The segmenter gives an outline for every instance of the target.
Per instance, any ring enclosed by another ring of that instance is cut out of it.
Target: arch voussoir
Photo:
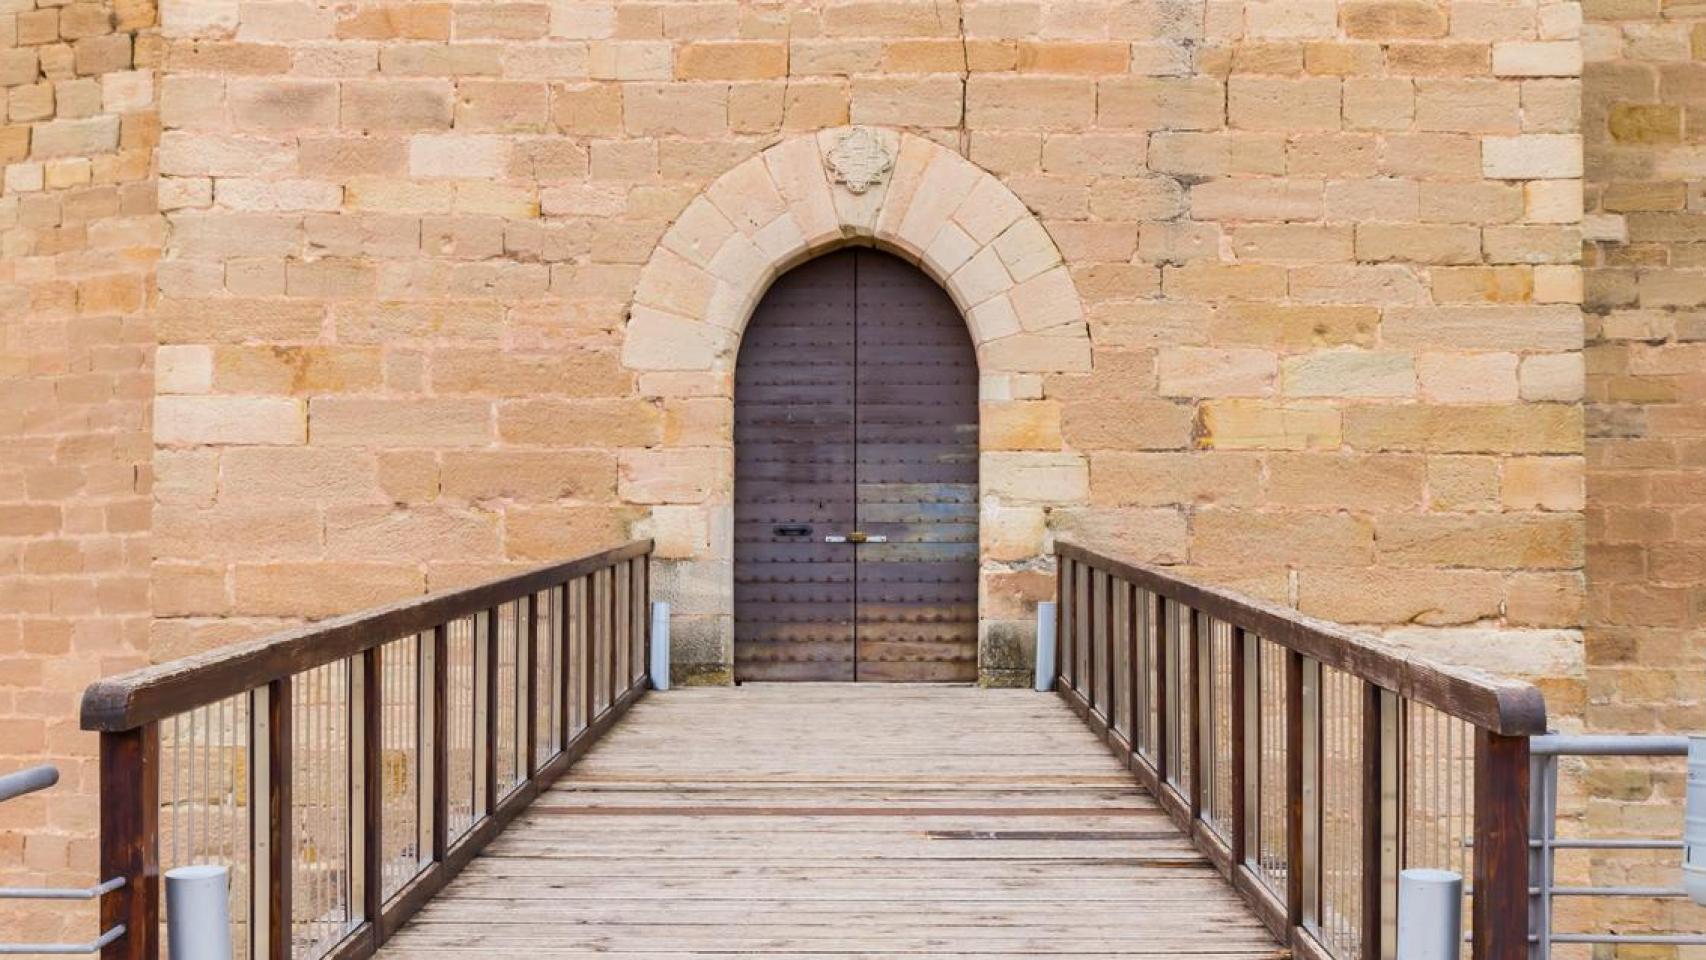
[[[1042,223],[1004,183],[957,153],[924,137],[882,128],[838,128],[786,138],[724,172],[687,204],[641,270],[624,335],[622,363],[636,373],[646,395],[679,414],[681,426],[666,433],[665,447],[730,449],[733,377],[742,334],[761,297],[779,275],[810,258],[851,243],[879,247],[913,262],[945,289],[963,315],[976,350],[983,387],[980,498],[983,556],[980,597],[987,599],[997,579],[1010,571],[1047,563],[1045,514],[1057,507],[1081,507],[1088,501],[1088,466],[1082,456],[1066,448],[1058,405],[1043,397],[1044,375],[1089,371],[1092,349],[1082,304],[1060,251]],[[695,647],[695,663],[732,665],[732,483],[718,483],[709,501],[658,506],[651,520],[707,531],[702,545],[660,566],[664,594],[693,599],[676,610],[678,636]],[[980,619],[980,658],[993,649],[1011,650],[1027,623]],[[1011,676],[1012,663],[981,668]],[[724,412],[706,416],[707,402]]]
[[[913,260],[943,286],[965,314],[979,351],[1012,337],[1019,341],[989,352],[992,373],[1031,346],[1057,371],[1078,371],[1089,368],[1089,343],[1083,308],[1059,250],[1045,228],[1003,182],[952,151],[925,138],[889,130],[865,131],[893,158],[889,175],[857,191],[834,182],[828,158],[850,131],[844,128],[788,138],[725,172],[692,201],[665,234],[643,271],[633,302],[687,322],[701,322],[739,334],[762,292],[781,272],[810,257],[848,243],[871,243]],[[624,354],[632,369],[653,369],[665,350],[638,345]],[[732,352],[706,358],[709,371],[732,365]],[[1056,343],[1032,344],[1030,339],[1045,335]],[[706,337],[688,338],[695,346]]]

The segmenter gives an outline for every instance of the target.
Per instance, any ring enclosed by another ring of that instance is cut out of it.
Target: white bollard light
[[[1690,900],[1697,905],[1706,905],[1706,736],[1690,736],[1688,748],[1684,819],[1684,847],[1682,869],[1684,888]]]
[[[1462,939],[1461,911],[1463,895],[1462,875],[1446,870],[1412,868],[1401,871],[1399,881],[1396,957],[1400,960],[1455,960],[1459,957]]]
[[[168,934],[168,955],[171,960],[232,960],[232,942],[229,912],[229,870],[223,865],[192,865],[170,869],[165,875]]]
[[[650,670],[653,689],[666,692],[670,685],[670,606],[668,602],[658,601],[652,604],[652,616],[650,662]]]
[[[1053,601],[1038,602],[1036,614],[1037,619],[1034,687],[1037,692],[1048,692],[1053,691],[1056,671],[1056,628],[1057,604]]]

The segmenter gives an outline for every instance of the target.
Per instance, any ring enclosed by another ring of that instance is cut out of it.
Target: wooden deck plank
[[[380,952],[383,960],[479,957],[525,952],[528,960],[568,960],[580,957],[761,956],[771,958],[931,957],[935,960],[1068,955],[1084,958],[1171,956],[1224,960],[1279,956],[1280,950],[1233,892],[1059,700],[1031,693],[952,687],[825,684],[682,690],[647,698],[559,784],[544,795]]]

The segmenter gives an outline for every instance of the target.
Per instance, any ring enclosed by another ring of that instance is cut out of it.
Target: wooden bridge
[[[640,543],[492,583],[400,604],[100,682],[84,698],[84,726],[102,732],[102,870],[126,882],[102,900],[103,929],[125,928],[105,956],[152,960],[162,953],[161,871],[207,861],[230,866],[234,954],[258,958],[761,955],[766,956],[1295,956],[1357,960],[1394,956],[1399,868],[1443,865],[1471,877],[1472,957],[1512,960],[1529,952],[1528,736],[1544,731],[1544,706],[1533,688],[1420,661],[1332,625],[1074,547],[1061,547],[1056,695],[950,686],[799,684],[680,690],[648,698],[649,544]]]

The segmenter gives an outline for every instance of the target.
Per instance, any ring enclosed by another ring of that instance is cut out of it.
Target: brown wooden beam
[[[126,933],[102,950],[103,960],[156,960],[160,952],[160,868],[158,859],[159,815],[159,749],[157,725],[149,724],[132,730],[101,734],[99,748],[101,804],[99,867],[101,881],[123,877],[124,885],[100,898],[99,910],[102,933],[123,923]]]
[[[1230,807],[1229,844],[1234,868],[1242,865],[1247,857],[1248,812],[1246,803],[1249,723],[1246,692],[1246,649],[1254,641],[1243,629],[1234,627],[1231,634],[1229,671],[1230,751]]]
[[[1383,872],[1383,840],[1386,811],[1382,802],[1384,751],[1380,687],[1364,681],[1360,686],[1362,719],[1360,734],[1362,753],[1361,771],[1361,832],[1360,841],[1362,914],[1359,919],[1362,957],[1378,960],[1381,955]]]
[[[1472,955],[1475,960],[1524,960],[1528,952],[1529,887],[1528,809],[1530,785],[1530,752],[1528,738],[1503,736],[1477,729],[1475,751]]]
[[[1240,626],[1266,639],[1342,671],[1486,729],[1506,735],[1536,734],[1546,732],[1545,700],[1532,684],[1499,678],[1398,652],[1376,636],[1303,615],[1292,609],[1181,578],[1167,570],[1110,558],[1070,543],[1056,543],[1056,554],[1063,561],[1088,562],[1129,582],[1203,612],[1219,620]]]
[[[266,939],[268,956],[274,960],[292,956],[293,823],[293,680],[288,676],[270,682],[268,690],[268,746],[267,751],[269,795],[267,805],[269,840],[266,876],[268,883],[268,928]]]
[[[525,661],[526,679],[524,756],[517,765],[530,780],[538,770],[537,750],[538,728],[537,720],[539,697],[538,668],[538,650],[540,634],[540,606],[537,593],[529,593],[525,601],[527,627],[525,634]]]
[[[432,858],[434,862],[443,863],[449,848],[448,741],[448,679],[449,669],[448,624],[440,624],[433,629],[432,640],[434,652],[431,691],[433,761],[431,782]]]
[[[1287,854],[1286,899],[1287,925],[1294,928],[1301,924],[1303,916],[1305,847],[1304,842],[1304,757],[1303,654],[1289,650],[1286,655],[1285,693],[1286,737],[1286,840]]]
[[[363,712],[363,741],[360,745],[360,766],[363,788],[363,809],[359,812],[363,825],[361,857],[363,876],[363,918],[370,922],[380,916],[383,899],[383,796],[384,792],[382,751],[383,739],[383,647],[374,647],[365,651],[360,661],[363,673],[361,708]]]
[[[496,808],[499,799],[498,772],[498,758],[499,662],[498,649],[501,636],[500,616],[502,608],[495,606],[486,611],[486,631],[478,650],[485,666],[485,709],[479,719],[485,748],[483,769],[480,773],[483,778],[485,796],[482,813],[489,816]]]
[[[547,587],[651,552],[652,542],[646,539],[584,557],[465,588],[433,594],[350,615],[327,619],[241,644],[236,644],[97,681],[86,689],[82,702],[81,729],[114,732],[127,730],[261,687],[277,678],[299,674],[320,665],[350,658],[366,649],[405,636],[421,633]]]

